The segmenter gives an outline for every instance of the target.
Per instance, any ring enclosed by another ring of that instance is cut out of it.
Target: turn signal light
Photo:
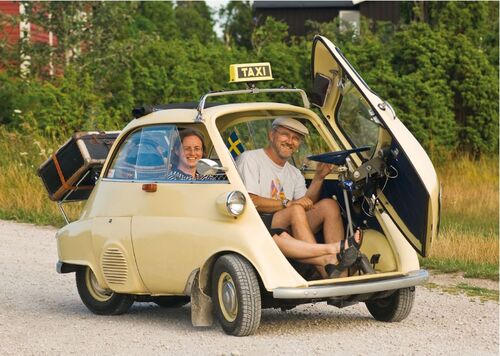
[[[149,183],[147,184],[143,184],[142,186],[142,190],[146,192],[156,192],[157,190],[157,184],[155,183]]]

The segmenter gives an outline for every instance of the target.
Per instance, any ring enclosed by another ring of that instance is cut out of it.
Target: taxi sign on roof
[[[243,82],[251,82],[269,80],[273,80],[271,69],[271,66],[269,62],[265,62],[261,63],[254,63],[236,64],[230,65],[230,83]]]

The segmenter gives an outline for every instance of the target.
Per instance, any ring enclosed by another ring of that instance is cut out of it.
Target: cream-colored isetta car
[[[253,334],[259,326],[262,308],[292,308],[300,304],[323,302],[340,308],[363,301],[375,319],[388,322],[402,320],[409,315],[414,301],[415,286],[427,281],[428,273],[420,267],[417,254],[426,255],[437,233],[439,217],[439,185],[435,170],[426,152],[398,118],[390,105],[375,94],[351,66],[337,47],[324,37],[316,36],[313,43],[312,66],[313,90],[309,97],[300,89],[258,89],[254,82],[249,89],[210,93],[202,97],[199,103],[156,107],[129,123],[114,142],[98,179],[79,219],[61,228],[57,234],[58,258],[57,269],[59,273],[76,272],[77,289],[84,304],[93,312],[99,314],[122,314],[135,302],[154,302],[161,306],[172,307],[190,303],[193,326],[210,326],[215,316],[226,333],[239,336]],[[299,119],[311,132],[291,161],[310,183],[314,174],[316,162],[310,156],[333,158],[337,166],[323,183],[321,197],[334,197],[342,208],[346,231],[355,226],[364,226],[363,251],[377,272],[330,279],[313,278],[304,267],[285,257],[276,245],[261,219],[237,170],[235,162],[242,151],[264,147],[267,143],[267,132],[273,119],[283,116]],[[180,132],[187,128],[196,128],[205,136],[205,158],[198,163],[198,173],[212,178],[188,181],[169,179],[173,146]],[[271,78],[270,65],[259,63],[233,66],[232,81],[256,81]],[[223,104],[208,103],[209,99],[221,97],[225,100],[242,94],[253,99],[263,95],[298,100],[299,105],[272,101]]]

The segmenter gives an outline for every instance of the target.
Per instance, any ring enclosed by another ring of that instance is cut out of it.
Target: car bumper
[[[273,297],[277,299],[314,299],[344,296],[379,292],[384,291],[393,290],[410,287],[425,283],[428,279],[429,273],[425,270],[412,271],[403,276],[395,277],[391,277],[387,279],[372,280],[356,283],[350,283],[331,285],[316,286],[301,288],[277,288],[273,290]]]

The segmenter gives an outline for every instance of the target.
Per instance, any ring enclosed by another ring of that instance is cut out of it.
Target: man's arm
[[[324,179],[332,170],[333,166],[330,164],[319,163],[315,174],[308,188],[306,193],[306,197],[310,198],[315,204],[319,200],[321,189]]]
[[[249,194],[257,210],[261,213],[274,213],[292,205],[299,205],[303,207],[307,211],[312,208],[313,203],[309,198],[305,196],[299,199],[295,200],[289,200],[285,207],[282,202],[282,201],[274,199],[266,198],[250,193]]]
[[[284,209],[284,207],[281,201],[279,200],[267,198],[250,193],[250,196],[258,212],[263,213],[274,213],[280,210]],[[288,205],[290,204],[289,202]]]

